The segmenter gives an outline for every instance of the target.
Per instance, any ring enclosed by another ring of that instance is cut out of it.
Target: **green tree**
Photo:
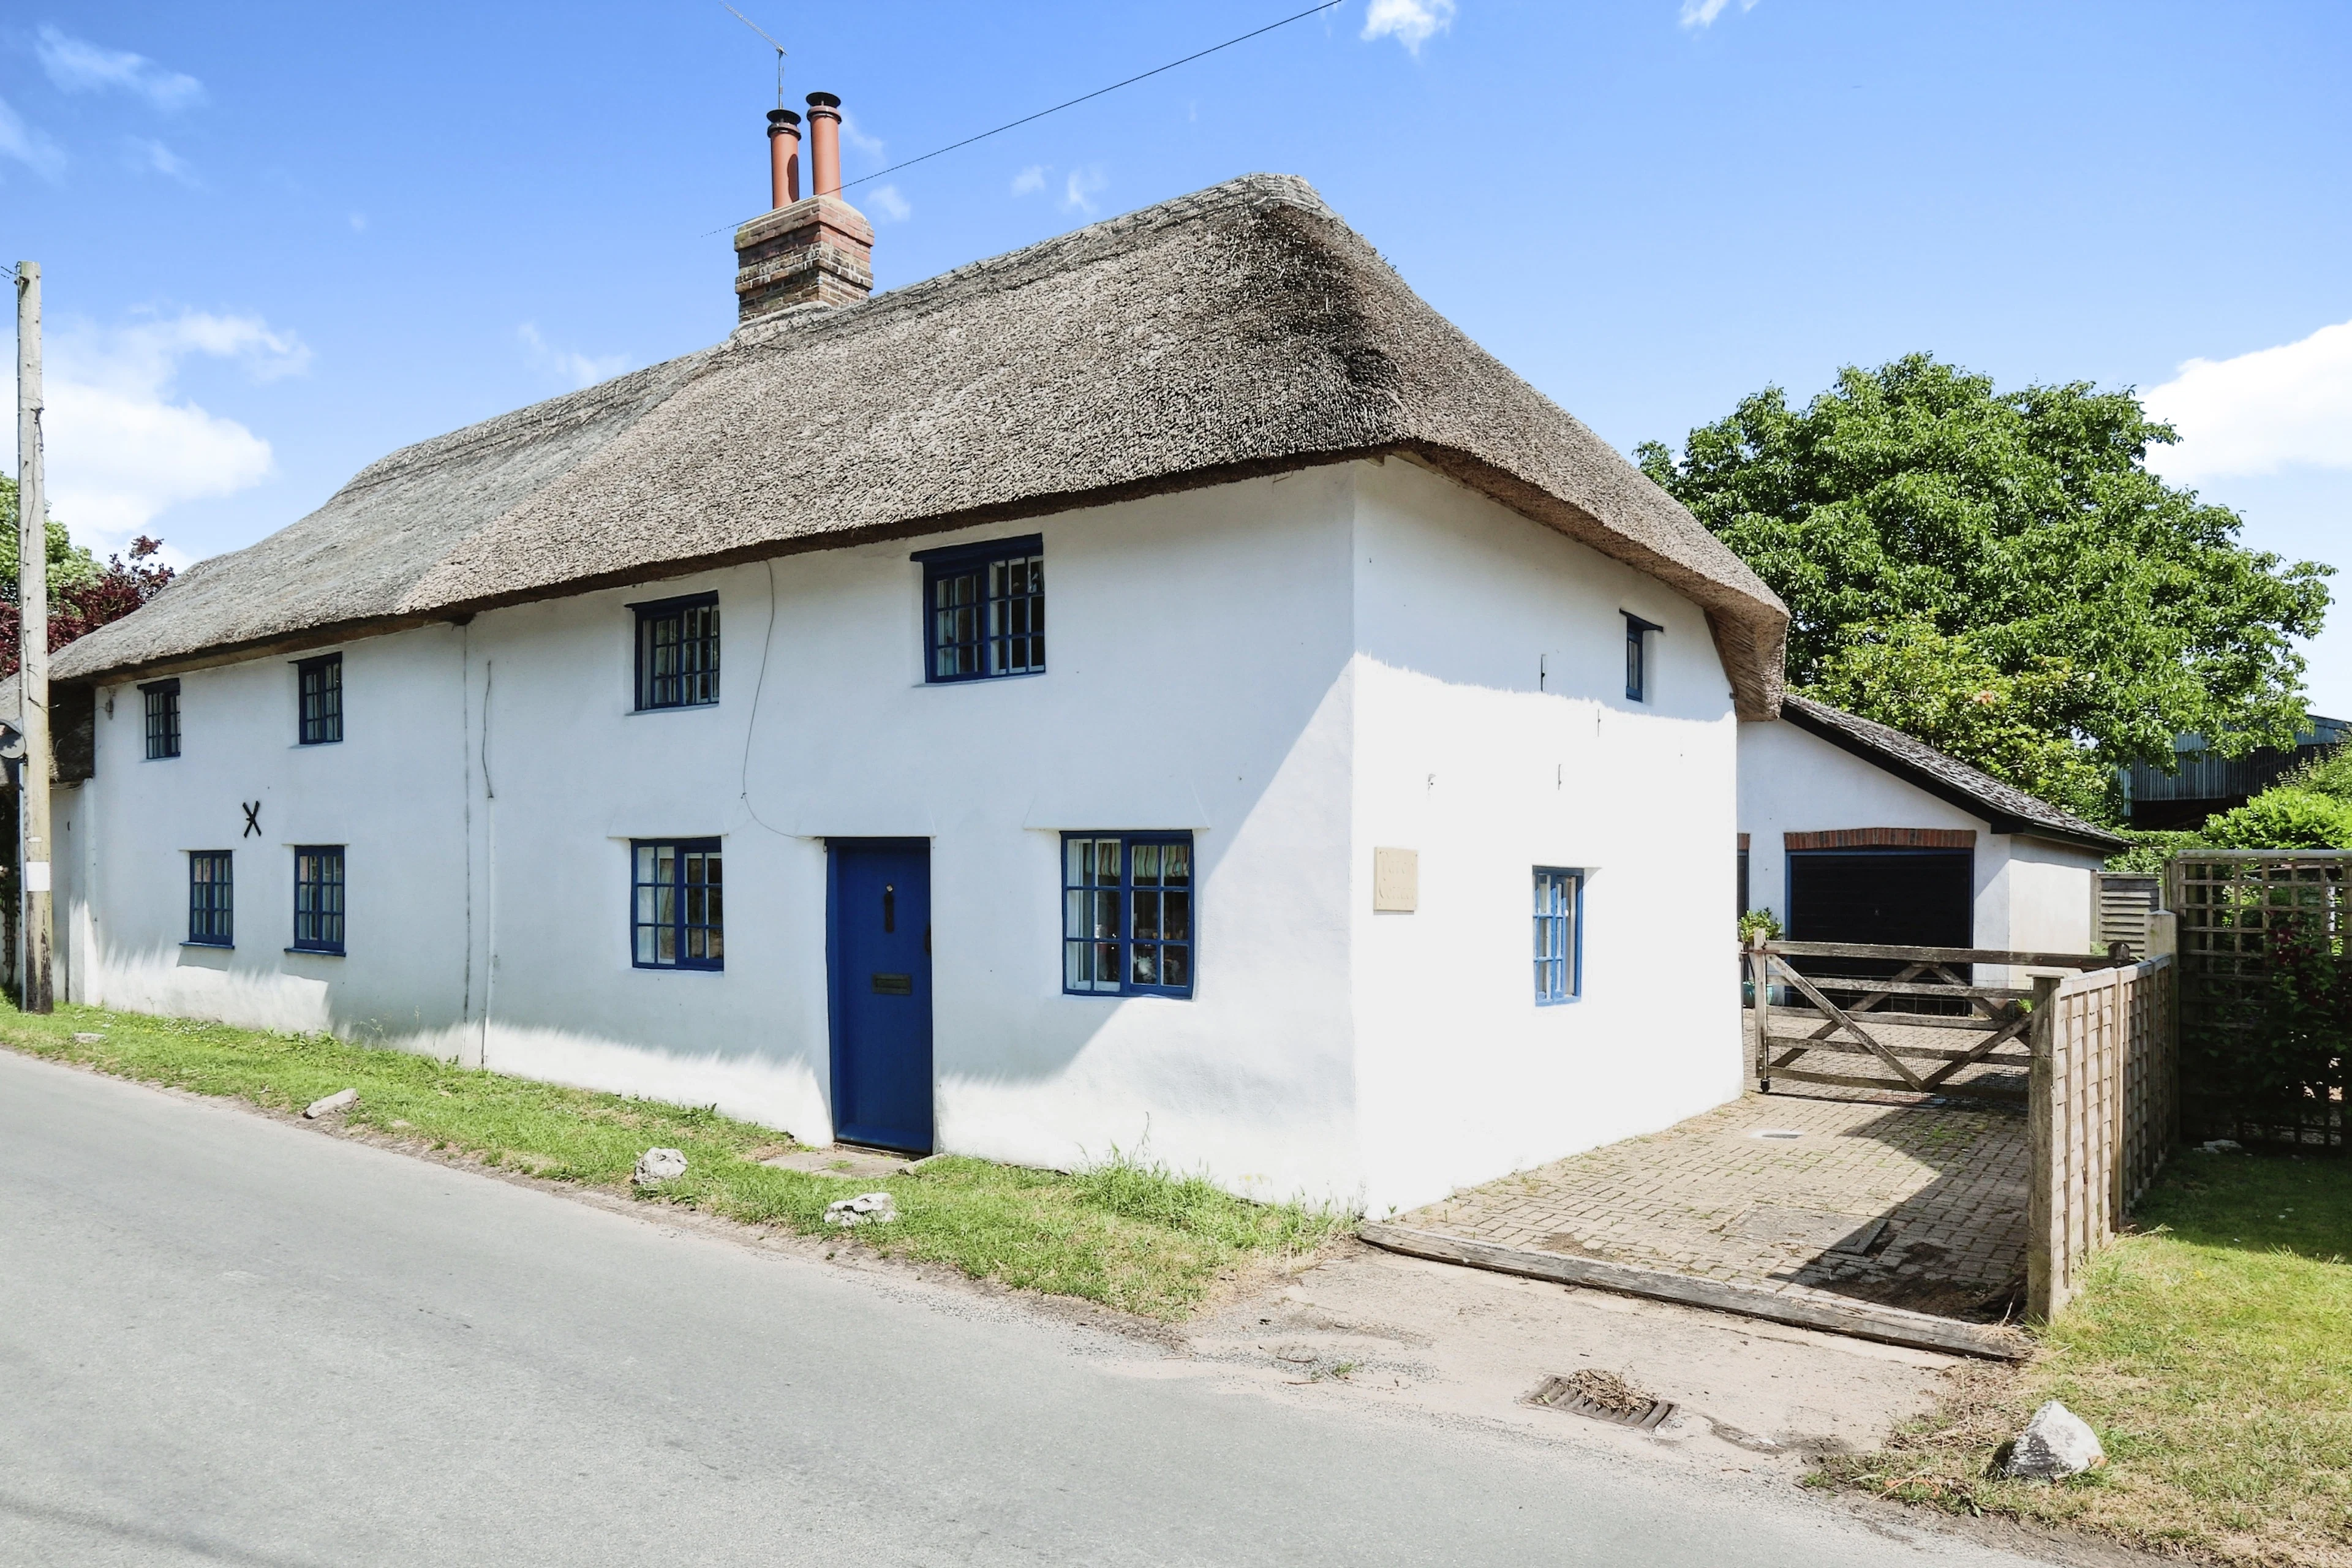
[[[94,583],[105,571],[87,548],[74,543],[65,524],[51,514],[46,521],[49,585],[53,593]],[[0,602],[17,603],[20,565],[18,487],[14,478],[0,474]]]
[[[2172,428],[2149,418],[2132,392],[2099,392],[2084,382],[1999,393],[1990,381],[1921,353],[1871,370],[1851,367],[1801,412],[1775,387],[1747,396],[1727,418],[1691,431],[1680,457],[1655,441],[1638,448],[1642,468],[1756,570],[1792,609],[1788,673],[1791,685],[1871,718],[1905,728],[2006,780],[2084,807],[2089,773],[2138,760],[2169,765],[2176,733],[2197,731],[2225,752],[2289,743],[2305,715],[2294,639],[2317,634],[2329,601],[2325,564],[2295,563],[2241,545],[2238,514],[2164,483],[2144,466],[2148,447],[2178,439]]]
[[[2204,842],[2221,848],[2251,849],[2352,848],[2352,803],[2312,790],[2276,785],[2252,797],[2243,805],[2209,818],[2198,835]]]

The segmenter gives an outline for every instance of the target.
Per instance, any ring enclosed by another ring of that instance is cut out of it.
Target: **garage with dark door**
[[[1792,849],[1788,855],[1789,900],[1788,935],[1790,940],[1962,948],[1974,946],[1973,852],[1969,848]]]

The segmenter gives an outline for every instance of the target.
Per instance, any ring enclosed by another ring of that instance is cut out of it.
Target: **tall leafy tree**
[[[130,614],[171,583],[173,569],[153,559],[162,542],[142,535],[131,543],[127,563],[118,555],[101,565],[89,550],[73,542],[65,525],[52,516],[46,521],[47,582],[49,596],[48,644],[53,651],[100,626]],[[17,488],[15,479],[0,474],[0,678],[16,672],[21,653]]]
[[[2295,638],[2316,635],[2329,602],[2327,565],[2284,561],[2240,543],[2241,517],[2147,471],[2147,451],[2178,435],[2147,415],[2132,391],[2100,392],[2085,382],[1999,392],[1990,380],[1920,353],[1871,370],[1851,367],[1801,411],[1775,386],[1744,398],[1727,417],[1691,431],[1680,455],[1654,441],[1637,450],[1642,468],[1757,571],[1791,607],[1789,680],[1828,701],[1909,731],[2018,785],[2095,811],[2109,767],[2139,760],[2169,765],[2176,732],[2200,731],[2224,752],[2289,742],[2305,717]]]

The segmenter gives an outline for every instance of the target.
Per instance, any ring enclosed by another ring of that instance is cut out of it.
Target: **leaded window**
[[[1045,606],[1041,535],[916,552],[925,568],[927,680],[936,683],[1040,673],[1045,668]]]
[[[633,842],[632,961],[638,967],[718,970],[723,968],[723,894],[721,842],[718,838]]]
[[[711,705],[719,702],[720,647],[719,614],[717,594],[710,593],[633,606],[636,613],[636,707],[642,710]]]
[[[1582,873],[1576,870],[1537,867],[1534,871],[1534,947],[1535,996],[1538,1005],[1573,1001],[1580,993],[1580,926]]]
[[[233,945],[233,857],[230,851],[192,851],[188,857],[189,886],[189,917],[187,942],[192,945],[229,947]]]
[[[298,661],[299,709],[299,742],[304,745],[340,742],[343,737],[341,655],[334,654]]]
[[[1065,992],[1094,994],[1151,994],[1189,997],[1193,989],[1196,910],[1192,840],[1189,834],[1065,835]]]
[[[181,753],[180,683],[177,679],[144,684],[139,688],[142,697],[145,755],[150,760],[177,758]]]
[[[338,954],[345,952],[345,848],[341,846],[301,846],[295,848],[295,889],[293,951]]]

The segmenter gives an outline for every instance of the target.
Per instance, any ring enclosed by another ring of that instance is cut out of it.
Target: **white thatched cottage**
[[[1766,587],[1632,466],[1432,312],[1301,181],[1254,175],[867,300],[864,220],[830,195],[788,205],[740,231],[742,324],[723,344],[391,454],[296,525],[192,570],[148,606],[61,653],[57,673],[95,700],[94,771],[58,796],[64,992],[109,1005],[334,1031],[535,1077],[706,1103],[801,1134],[1053,1164],[1134,1146],[1243,1190],[1398,1205],[1677,1119],[1737,1093],[1742,1074],[1728,923],[1738,720],[1775,710],[1785,610]]]

